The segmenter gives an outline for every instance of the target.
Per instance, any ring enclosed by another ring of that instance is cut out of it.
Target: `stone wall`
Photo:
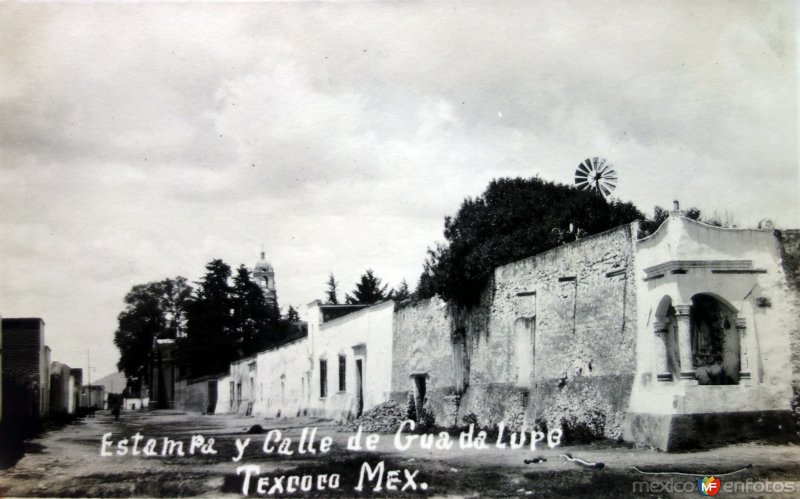
[[[480,425],[492,425],[502,421],[511,426],[545,424],[549,427],[564,425],[580,432],[590,431],[596,435],[615,439],[621,436],[623,421],[635,369],[636,302],[632,260],[634,227],[626,225],[496,269],[493,281],[485,292],[482,306],[471,312],[465,322],[468,333],[470,364],[469,387],[460,408],[460,417],[474,415]]]
[[[588,427],[598,436],[619,438],[635,369],[635,345],[636,311],[632,258],[632,237],[636,228],[628,225],[498,268],[483,293],[479,305],[466,310],[448,306],[437,299],[405,304],[395,312],[392,399],[405,404],[408,393],[416,393],[414,376],[425,375],[427,406],[440,425],[462,425],[471,420],[486,428],[504,421],[509,427],[534,426],[537,421],[552,427],[564,424],[582,433]],[[453,395],[459,395],[457,418],[452,417]]]
[[[800,437],[800,230],[785,230],[776,233],[781,247],[781,261],[783,270],[786,277],[789,294],[788,305],[791,309],[794,317],[798,318],[789,329],[791,349],[792,381],[793,396],[792,401],[792,410],[794,415],[795,431],[796,436]]]
[[[446,426],[455,425],[455,416],[451,408],[448,412],[445,397],[458,394],[464,387],[458,387],[453,347],[453,310],[437,298],[414,302],[406,302],[398,306],[393,319],[394,350],[392,360],[392,379],[391,398],[403,407],[407,404],[409,394],[416,395],[416,388],[413,376],[424,375],[426,388],[426,409],[433,413],[438,423]]]

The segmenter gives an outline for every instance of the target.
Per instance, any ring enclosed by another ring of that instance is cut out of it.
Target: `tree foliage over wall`
[[[327,282],[326,281],[327,288],[325,292],[326,296],[326,304],[335,305],[339,304],[338,297],[338,289],[339,283],[335,279],[333,273],[331,273]]]
[[[120,358],[116,366],[130,381],[129,389],[138,392],[149,371],[151,350],[157,339],[178,337],[185,331],[187,306],[193,290],[182,276],[177,278],[137,285],[130,290],[124,298],[125,308],[118,316],[118,327],[114,334],[114,342],[120,352]]]
[[[237,340],[235,336],[234,314],[232,288],[229,283],[231,268],[221,260],[215,259],[206,265],[207,272],[197,284],[196,292],[188,307],[187,335],[178,342],[178,357],[182,372],[196,376],[223,371],[230,362],[236,358]]]
[[[399,301],[405,300],[411,297],[411,292],[408,284],[406,279],[402,279],[401,283],[392,292],[392,298]]]
[[[206,271],[194,291],[183,277],[133,286],[125,298],[126,309],[117,317],[119,324],[114,341],[120,352],[118,367],[133,382],[131,388],[137,392],[149,373],[153,350],[156,339],[175,339],[177,344],[176,352],[182,375],[193,377],[224,372],[231,362],[282,342],[296,332],[291,323],[299,320],[298,314],[290,307],[289,317],[282,318],[276,304],[268,302],[249,270],[242,264],[233,274],[230,266],[218,258],[206,264]]]
[[[370,305],[392,298],[393,291],[387,291],[389,284],[384,284],[381,278],[377,277],[372,269],[368,269],[361,277],[351,294],[346,294],[346,300],[347,304],[359,304]]]
[[[259,286],[253,281],[251,272],[242,264],[231,279],[231,267],[218,258],[206,265],[206,273],[198,284],[195,296],[189,303],[187,333],[178,343],[178,357],[183,373],[193,377],[224,372],[231,362],[252,354],[279,343],[290,335],[290,321],[281,317],[277,305],[268,302]]]
[[[542,252],[579,237],[599,233],[644,217],[634,205],[617,201],[609,201],[596,193],[578,190],[574,187],[534,178],[505,178],[493,180],[481,196],[465,199],[456,215],[445,219],[444,235],[447,242],[430,249],[416,293],[417,297],[424,298],[438,294],[445,299],[464,305],[477,304],[480,294],[494,268]]]

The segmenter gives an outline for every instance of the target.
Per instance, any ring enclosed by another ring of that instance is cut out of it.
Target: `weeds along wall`
[[[633,240],[638,229],[633,223],[497,268],[478,305],[467,310],[444,305],[437,298],[401,307],[395,318],[395,344],[393,364],[392,398],[399,401],[420,389],[418,379],[425,379],[426,408],[436,417],[438,424],[457,425],[475,421],[479,426],[492,426],[502,422],[513,428],[535,425],[562,426],[576,436],[619,438],[635,371],[636,296],[633,281]]]
[[[394,314],[393,323],[394,347],[392,361],[391,380],[391,399],[404,407],[408,402],[409,395],[417,397],[417,377],[422,377],[425,384],[426,407],[435,416],[437,424],[444,426],[456,426],[455,406],[456,396],[463,393],[464,366],[457,372],[459,359],[454,357],[460,353],[463,361],[467,361],[464,348],[463,337],[456,334],[454,323],[455,310],[437,297],[416,302],[410,301],[399,304]],[[461,387],[457,382],[460,374]]]

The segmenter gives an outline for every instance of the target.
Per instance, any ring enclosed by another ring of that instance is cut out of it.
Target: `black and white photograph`
[[[77,1],[0,2],[0,497],[256,497],[395,498],[568,497],[800,497],[800,128],[798,124],[798,4],[792,0],[535,1]]]

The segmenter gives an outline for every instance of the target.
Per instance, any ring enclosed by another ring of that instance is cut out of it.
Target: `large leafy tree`
[[[375,275],[372,269],[368,269],[360,278],[351,294],[346,294],[346,302],[349,304],[360,304],[371,305],[383,301],[392,297],[392,292],[387,292],[388,284],[383,284],[381,279]]]
[[[185,323],[187,300],[193,290],[182,276],[177,278],[137,285],[130,290],[124,298],[125,308],[118,316],[118,327],[114,335],[114,342],[120,352],[120,358],[117,364],[118,369],[125,374],[129,381],[129,389],[138,393],[142,383],[149,372],[151,353],[155,340],[163,338],[175,338],[182,333]]]
[[[188,283],[186,278],[180,276],[173,279],[167,279],[161,281],[162,291],[162,305],[166,322],[166,337],[171,338],[177,338],[185,335],[187,318],[186,315],[186,308],[188,303],[192,296],[193,289]]]
[[[579,237],[598,233],[644,217],[632,204],[607,200],[596,193],[578,190],[574,187],[533,178],[505,178],[493,180],[481,196],[465,199],[456,215],[445,219],[444,236],[448,242],[430,250],[416,293],[420,297],[429,297],[435,294],[464,305],[471,305],[476,303],[494,268],[538,253]]]

